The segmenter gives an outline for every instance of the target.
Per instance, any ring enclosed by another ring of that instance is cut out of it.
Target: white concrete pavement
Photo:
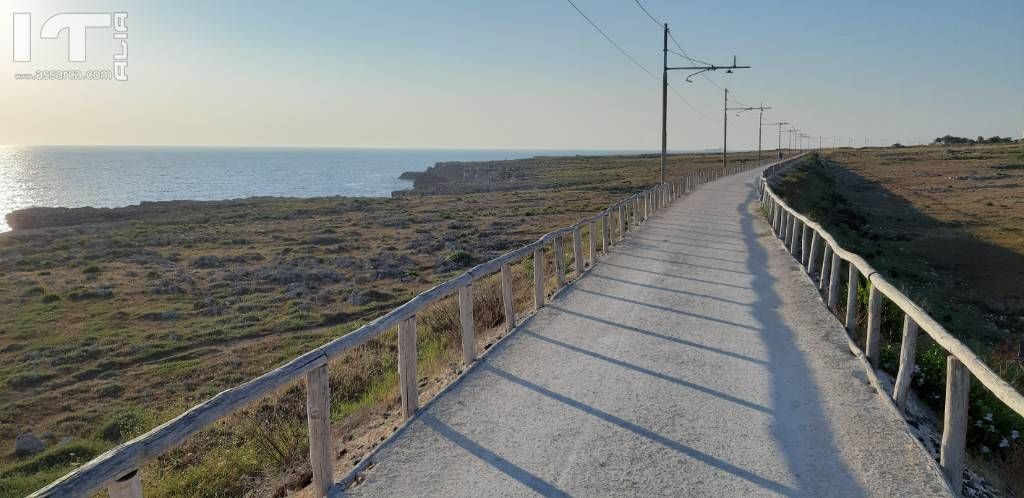
[[[756,210],[752,189],[757,173],[752,171],[711,182],[662,210],[632,232],[591,270],[498,346],[458,384],[435,401],[375,455],[361,483],[342,492],[349,496],[906,496],[947,496],[949,491],[927,456],[870,386],[860,363],[849,352],[842,327],[824,308],[799,265],[782,248]]]

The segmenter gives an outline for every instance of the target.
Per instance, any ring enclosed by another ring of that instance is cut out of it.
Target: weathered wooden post
[[[777,238],[781,238],[781,225],[782,211],[779,207],[777,202],[773,198],[771,202],[773,213],[774,211],[773,221],[772,225]]]
[[[868,328],[867,332],[865,352],[871,365],[877,368],[880,354],[880,329],[882,317],[882,295],[873,282],[871,282],[869,294],[868,313]]]
[[[564,250],[562,244],[562,234],[558,234],[553,238],[554,268],[558,288],[565,286],[565,270],[564,265],[565,261]]]
[[[534,285],[535,311],[537,311],[543,307],[545,302],[545,287],[544,266],[543,247],[538,247],[534,252]]]
[[[608,214],[606,211],[601,217],[601,247],[606,255],[608,252],[608,248],[611,247],[611,241],[608,235]]]
[[[307,415],[310,461],[312,473],[313,486],[312,490],[317,498],[324,498],[333,485],[333,452],[332,437],[330,427],[330,397],[328,368],[326,364],[309,371],[306,375],[307,404]]]
[[[505,328],[506,332],[510,332],[514,328],[516,320],[515,317],[513,299],[512,276],[510,264],[506,263],[501,266],[500,274],[505,318]]]
[[[840,264],[842,261],[840,257],[833,251],[832,255],[828,291],[827,306],[830,310],[834,310],[838,302],[838,288],[840,277]]]
[[[463,357],[465,366],[470,364],[476,359],[475,342],[475,329],[473,307],[473,288],[471,283],[458,289],[458,300],[459,308]],[[536,274],[536,261],[534,265]]]
[[[916,356],[916,347],[919,329],[917,324],[909,315],[905,315],[902,337],[900,354],[899,367],[893,393],[894,400],[901,413],[905,413],[906,403],[908,397],[911,380],[914,372]]]
[[[589,222],[589,252],[590,266],[591,268],[595,266],[597,261],[597,247],[596,226],[596,222]]]
[[[626,239],[626,209],[621,203],[618,207],[618,238],[622,239]]]
[[[822,263],[819,275],[819,291],[824,291],[829,280],[828,277],[828,271],[830,267],[830,259],[833,255],[832,248],[826,243],[823,256]]]
[[[846,316],[845,325],[848,332],[852,335],[856,327],[857,305],[857,298],[860,274],[856,266],[851,262],[849,263],[848,284],[848,288],[846,308]]]
[[[810,273],[816,264],[816,259],[821,243],[821,239],[817,231],[813,231],[811,239],[811,243],[807,259],[805,266],[807,273]]]
[[[412,418],[418,406],[417,361],[416,338],[416,316],[414,315],[399,323],[398,338],[398,367],[402,414],[405,419]]]
[[[141,498],[143,495],[143,489],[140,474],[138,469],[137,469],[110,483],[107,487],[108,494],[110,498]]]
[[[811,233],[813,230],[805,223],[802,228],[801,247],[801,265],[806,268],[809,258],[811,238]]]
[[[954,356],[947,356],[947,379],[944,418],[941,448],[940,463],[954,492],[960,495],[962,490],[966,435],[967,431],[970,382],[970,374],[964,365]]]
[[[790,247],[790,254],[799,261],[801,257],[800,250],[801,232],[803,232],[802,227],[804,223],[801,219],[795,216],[793,218],[793,236],[791,237],[792,241]]]
[[[582,239],[581,228],[577,228],[573,230],[573,246],[574,260],[576,268],[576,273],[577,277],[582,276],[585,264],[583,257]]]

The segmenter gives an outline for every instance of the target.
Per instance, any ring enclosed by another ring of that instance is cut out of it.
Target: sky
[[[0,26],[0,144],[287,146],[438,148],[607,149],[655,150],[660,147],[662,30],[631,0],[573,0],[598,26],[655,76],[645,73],[608,42],[565,0],[307,1],[41,1],[2,0]],[[839,144],[924,143],[942,135],[1020,137],[1024,126],[1024,1],[994,0],[978,3],[939,1],[804,2],[640,0],[654,17],[665,22],[690,56],[719,66],[737,61],[752,68],[686,81],[687,72],[670,71],[670,83],[685,100],[669,92],[668,144],[674,150],[719,148],[722,144],[723,86],[739,104],[770,106],[765,122],[786,121],[812,136],[839,137]],[[57,40],[38,38],[42,22],[58,12],[128,12],[128,81],[16,81],[14,74],[56,69],[109,69],[120,44],[109,27],[87,30],[87,62],[67,63],[67,31]],[[757,148],[757,112],[729,113],[729,149]],[[13,13],[32,13],[32,62],[13,62]],[[777,141],[777,127],[765,127],[765,148]],[[670,66],[690,63],[670,53]]]

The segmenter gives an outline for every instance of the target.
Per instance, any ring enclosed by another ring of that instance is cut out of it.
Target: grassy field
[[[544,158],[515,161],[516,190],[496,192],[485,183],[461,189],[462,195],[405,195],[392,199],[346,198],[265,198],[233,201],[152,203],[116,210],[39,210],[12,217],[12,226],[33,226],[0,235],[0,379],[0,496],[22,496],[116,444],[141,433],[226,388],[237,385],[386,312],[421,291],[470,267],[607,207],[611,202],[657,182],[657,156]],[[294,386],[225,420],[143,469],[148,496],[283,495],[308,483],[303,387]],[[340,468],[348,468],[396,426],[395,336],[386,334],[331,364],[332,410]],[[447,300],[419,318],[422,396],[436,392],[459,371],[457,309]],[[478,285],[476,303],[480,350],[500,335],[500,298],[494,280]],[[668,169],[672,174],[720,164],[720,155],[671,156]],[[47,451],[33,456],[15,457],[14,437],[28,429],[48,443]],[[532,260],[515,268],[518,309],[529,309]],[[737,154],[734,160],[750,162],[752,154]],[[503,168],[498,162],[473,167]]]
[[[832,151],[799,166],[777,183],[781,193],[793,207],[819,221],[847,248],[865,257],[873,266],[982,357],[1005,379],[1024,392],[1024,185],[1024,145],[1009,145],[932,146]],[[1012,413],[975,381],[972,386],[969,441],[978,461],[990,471],[990,477],[1017,495],[1024,495],[1024,419]],[[926,339],[919,347],[918,362],[920,369],[913,382],[919,394],[941,413],[945,376],[945,352]],[[894,374],[897,366],[902,315],[889,305],[883,327],[882,367]]]

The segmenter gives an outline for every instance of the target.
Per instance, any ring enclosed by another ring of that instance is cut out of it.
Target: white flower
[[[991,413],[987,413],[984,417],[985,420],[991,422],[993,419],[993,414]]]
[[[1010,446],[1009,441],[1005,438],[1004,438],[1000,441],[999,446],[1001,448],[1006,448]]]
[[[992,451],[986,446],[984,446],[981,448],[981,452],[984,453],[989,453]]]
[[[995,429],[994,425],[989,425],[987,430],[990,432],[996,432],[996,427]]]
[[[980,419],[976,421],[975,425],[980,428],[983,427],[982,419],[981,421]]]
[[[919,373],[921,370],[920,366],[919,365],[915,365],[914,367],[914,371],[915,373]]]
[[[1015,440],[1020,438],[1020,434],[1018,430],[1012,430],[1011,435],[1011,439]]]

